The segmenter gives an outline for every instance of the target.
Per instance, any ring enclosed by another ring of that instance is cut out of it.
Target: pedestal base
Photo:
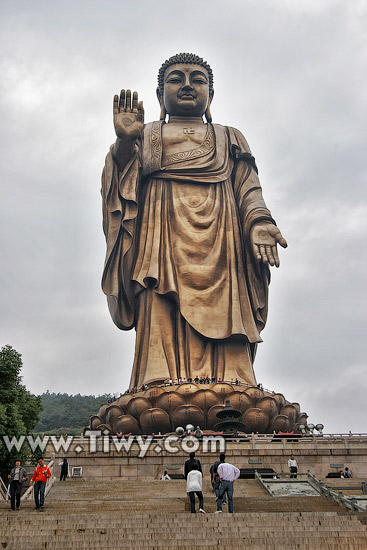
[[[224,408],[225,399],[229,399],[233,408],[240,410],[242,414],[239,420],[244,424],[244,433],[267,433],[292,432],[299,433],[298,426],[307,422],[307,414],[301,412],[299,403],[288,402],[282,394],[262,390],[255,386],[234,385],[225,382],[213,384],[203,384],[187,383],[179,385],[156,386],[140,392],[125,394],[112,403],[103,404],[97,414],[90,417],[90,429],[107,431],[112,434],[118,433],[127,434],[163,434],[171,432],[180,426],[184,428],[189,424],[204,430],[213,430],[218,421],[216,414]]]

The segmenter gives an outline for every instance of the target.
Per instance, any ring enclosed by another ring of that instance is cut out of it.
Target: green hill
[[[106,394],[97,396],[76,394],[77,395],[70,395],[66,393],[51,393],[48,391],[40,396],[43,409],[38,423],[34,429],[34,433],[47,433],[49,432],[56,433],[66,432],[72,435],[78,435],[84,427],[88,425],[89,421],[89,415],[97,413],[101,404],[107,402],[114,397],[110,394]]]

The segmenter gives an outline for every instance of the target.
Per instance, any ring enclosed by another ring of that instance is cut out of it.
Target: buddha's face
[[[164,74],[164,87],[163,100],[166,111],[169,115],[176,116],[202,116],[206,110],[211,101],[209,97],[209,76],[207,70],[200,65],[192,64],[175,64],[168,67]],[[161,96],[158,100],[162,101]]]

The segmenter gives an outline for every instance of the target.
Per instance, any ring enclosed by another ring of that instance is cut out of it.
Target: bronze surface
[[[91,426],[134,433],[159,431],[166,432],[189,423],[208,429],[216,423],[215,413],[222,408],[226,395],[242,415],[242,420],[250,431],[267,430],[274,427],[294,427],[300,412],[299,404],[289,404],[282,394],[267,394],[257,386],[253,363],[261,332],[266,324],[268,303],[269,266],[279,266],[277,247],[287,245],[263,199],[255,161],[246,140],[237,129],[212,123],[213,74],[209,65],[195,54],[178,54],[165,62],[159,72],[157,96],[160,106],[160,120],[145,124],[143,104],[136,93],[124,89],[114,97],[113,116],[116,140],[107,157],[102,179],[103,225],[107,243],[106,259],[102,282],[113,321],[122,330],[136,329],[135,355],[128,395],[123,395],[113,404],[103,405],[91,419]]]

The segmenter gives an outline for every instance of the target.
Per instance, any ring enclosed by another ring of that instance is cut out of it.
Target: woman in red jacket
[[[43,457],[38,458],[38,465],[35,469],[33,475],[31,479],[31,483],[34,483],[34,487],[35,511],[44,511],[44,501],[45,491],[47,479],[51,477],[51,473],[49,467],[45,463]]]

